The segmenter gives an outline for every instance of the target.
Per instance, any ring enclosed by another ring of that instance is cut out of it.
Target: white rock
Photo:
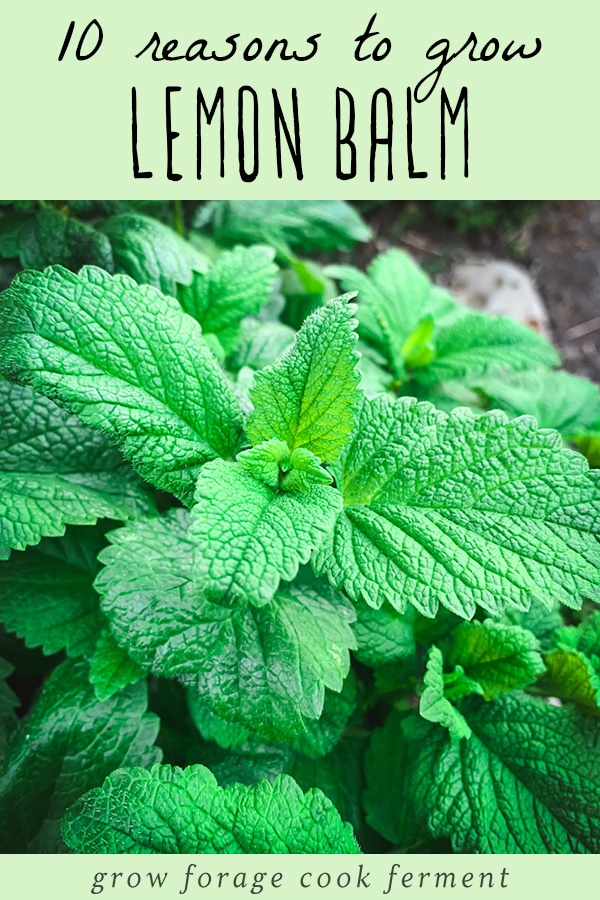
[[[457,265],[452,272],[451,289],[460,303],[474,309],[481,310],[491,315],[503,315],[508,316],[528,326],[550,339],[549,319],[544,303],[536,289],[533,281],[527,272],[512,263],[499,260],[482,260]]]

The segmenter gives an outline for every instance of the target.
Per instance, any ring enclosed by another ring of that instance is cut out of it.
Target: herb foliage
[[[519,324],[466,311],[399,250],[379,255],[365,272],[338,260],[325,266],[295,254],[342,251],[370,235],[354,208],[337,201],[135,205],[134,203],[4,203],[0,211],[0,418],[0,782],[2,850],[17,852],[355,853],[422,850],[445,838],[456,853],[600,853],[600,488],[596,445],[600,437],[600,393],[596,385],[558,370],[559,360],[551,344]],[[32,700],[20,689],[34,673],[40,685]]]

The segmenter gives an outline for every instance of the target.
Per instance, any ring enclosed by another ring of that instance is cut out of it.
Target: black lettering
[[[227,37],[225,42],[231,47],[230,51],[226,54],[222,56],[219,56],[214,52],[211,53],[210,57],[216,61],[226,61],[233,57],[236,52],[237,48],[237,39],[241,35],[237,33]]]
[[[392,155],[393,129],[393,106],[391,94],[385,88],[380,88],[374,92],[371,103],[371,112],[370,133],[371,137],[370,154],[370,181],[375,182],[375,162],[377,146],[382,145],[387,146],[387,180],[392,180],[393,176]],[[385,137],[378,137],[378,133],[377,125],[378,121],[377,108],[377,103],[379,96],[384,97],[386,102],[386,109],[387,127]]]
[[[484,46],[481,51],[480,60],[484,61],[488,61],[494,58],[497,54],[499,50],[499,41],[495,38],[491,38]],[[489,51],[488,48],[492,48]]]
[[[258,120],[259,114],[257,93],[251,87],[246,85],[241,87],[238,92],[238,150],[239,170],[240,176],[244,182],[251,182],[255,180],[258,174],[259,168],[259,143]],[[245,112],[245,98],[248,93],[252,99],[253,137],[253,167],[249,172],[246,168]]]
[[[162,58],[156,55],[160,47],[160,38],[157,32],[154,32],[152,36],[144,48],[140,52],[135,55],[135,58],[140,58],[151,47],[153,47],[152,52],[152,58],[154,61],[158,61]]]
[[[183,175],[173,172],[172,160],[173,143],[180,133],[172,130],[171,99],[171,94],[181,91],[181,87],[177,86],[168,86],[166,89],[166,129],[167,151],[167,178],[171,181],[180,181]]]
[[[408,171],[409,179],[414,179],[427,178],[429,174],[425,171],[416,171],[414,164],[413,145],[412,102],[412,96],[411,89],[407,87],[407,151]]]
[[[300,131],[297,92],[296,88],[292,88],[291,94],[292,98],[292,106],[294,137],[293,141],[281,107],[276,89],[272,89],[274,109],[274,121],[276,150],[277,172],[278,178],[283,178],[283,172],[281,150],[281,129],[283,129],[286,141],[294,166],[297,180],[303,180],[300,139]]]
[[[445,89],[442,88],[441,95],[440,113],[441,119],[441,179],[445,181],[446,173],[446,130],[445,121],[447,112],[449,116],[451,125],[455,124],[462,106],[464,105],[463,151],[464,162],[463,173],[466,179],[468,176],[468,153],[469,149],[468,134],[468,99],[466,86],[462,86],[458,101],[454,109],[450,105]]]
[[[138,136],[137,113],[137,99],[136,88],[132,86],[132,148],[133,170],[133,175],[134,179],[139,179],[152,178],[154,174],[150,171],[140,171],[138,152]]]
[[[354,143],[351,139],[354,133],[355,125],[355,106],[353,97],[347,90],[338,87],[336,90],[336,178],[340,180],[348,180],[354,178],[357,170],[356,151],[356,147]],[[349,111],[348,116],[348,127],[344,137],[341,134],[341,101],[342,95],[347,98]],[[342,145],[348,146],[350,153],[350,165],[349,170],[344,171],[342,167],[341,154],[341,149]]]
[[[391,50],[391,42],[389,38],[382,38],[377,44],[372,53],[361,56],[361,52],[364,43],[373,37],[379,35],[379,31],[370,31],[374,24],[376,17],[376,12],[370,19],[366,29],[362,34],[355,38],[355,42],[359,46],[355,49],[354,58],[358,61],[364,61],[371,58],[375,61],[380,61],[386,58]]]
[[[450,872],[450,873],[437,872],[435,877],[436,879],[436,888],[440,886],[440,882],[443,877],[444,882],[443,886],[445,889],[449,878],[450,880],[450,885],[453,889],[456,885],[456,881],[454,873]]]
[[[219,174],[222,179],[225,173],[225,143],[224,120],[224,90],[222,86],[216,89],[214,100],[209,111],[201,89],[197,88],[197,102],[196,106],[197,118],[197,143],[196,166],[196,176],[199,181],[202,177],[202,113],[206,119],[206,124],[210,126],[218,108],[220,112],[219,143],[220,153],[220,165]]]
[[[243,53],[243,59],[246,61],[252,61],[257,58],[260,54],[262,50],[262,41],[258,38],[254,38],[246,47]]]
[[[270,61],[276,50],[279,45],[282,45],[279,56],[280,60],[289,60],[293,58],[293,54],[287,54],[288,42],[286,39],[279,39],[274,41],[266,52],[264,57],[265,61]]]
[[[505,61],[510,61],[517,55],[523,59],[529,59],[534,57],[542,50],[542,43],[540,39],[536,37],[535,42],[535,49],[530,53],[526,53],[524,43],[512,53],[510,51],[514,44],[513,40],[510,42],[502,53],[502,59]]]
[[[318,39],[321,35],[320,33],[312,35],[306,39],[306,43],[312,47],[308,55],[304,56],[299,55],[295,50],[293,53],[293,58],[298,61],[307,61],[313,58],[316,54],[318,50]]]
[[[171,55],[178,47],[178,40],[169,40],[164,46],[162,50],[162,59],[168,61],[173,61],[185,59],[185,54],[175,55]]]

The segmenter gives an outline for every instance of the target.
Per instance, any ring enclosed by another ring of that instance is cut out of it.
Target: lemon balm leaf
[[[193,575],[192,564],[195,542],[189,532],[190,514],[180,509],[160,518],[139,519],[128,528],[110,533],[111,546],[100,553],[104,567],[94,583],[101,596],[101,604],[117,642],[141,668],[158,676],[175,678],[201,694],[203,703],[214,714],[253,731],[280,740],[306,731],[305,719],[317,719],[322,712],[326,688],[339,693],[350,666],[349,650],[355,646],[351,625],[355,615],[348,600],[328,586],[283,585],[270,601],[259,607],[252,605],[238,608],[207,600]]]
[[[36,394],[31,387],[15,385],[0,378],[0,559],[7,559],[11,547],[19,550],[39,542],[42,537],[63,535],[66,524],[92,524],[99,518],[125,519],[140,512],[149,511],[152,505],[143,483],[124,460],[110,439],[84,425],[74,416],[56,406],[53,402]]]
[[[242,424],[240,408],[216,360],[202,338],[200,326],[180,309],[178,302],[147,286],[141,286],[124,276],[111,276],[97,268],[84,268],[76,275],[56,266],[41,272],[22,272],[3,295],[4,305],[0,321],[0,352],[5,369],[16,380],[30,385],[76,414],[85,423],[110,434],[141,475],[161,489],[173,492],[184,501],[190,499],[201,464],[218,456],[231,456],[241,440]]]
[[[250,393],[255,408],[246,426],[252,444],[276,438],[286,442],[291,452],[304,447],[325,463],[338,459],[352,429],[354,409],[359,398],[358,385],[360,377],[355,368],[358,360],[355,350],[356,338],[353,308],[345,296],[330,301],[311,315],[297,334],[294,344],[272,365],[255,374],[255,386]]]
[[[537,428],[535,420],[525,417],[510,421],[497,411],[479,417],[462,408],[449,415],[407,398],[393,403],[382,397],[363,401],[354,434],[335,472],[346,505],[314,557],[316,573],[327,573],[333,585],[377,608],[387,601],[402,613],[410,602],[425,616],[434,617],[441,604],[463,618],[472,617],[478,605],[497,616],[506,608],[527,609],[535,598],[548,607],[556,598],[568,606],[579,606],[582,597],[599,597],[600,548],[595,536],[600,519],[600,497],[597,479],[580,455],[564,450],[559,433]]]
[[[280,491],[254,476],[239,464],[216,460],[203,467],[198,480],[189,535],[194,542],[194,576],[209,598],[227,598],[227,602],[260,605],[271,599],[281,580],[292,581],[301,563],[306,563],[331,529],[341,504],[340,493],[327,485],[309,483],[304,490]]]
[[[77,852],[94,853],[359,853],[350,825],[343,824],[332,803],[319,790],[310,790],[305,795],[290,776],[280,775],[271,785],[266,781],[247,786],[239,784],[219,787],[215,778],[205,766],[195,765],[184,769],[168,766],[154,766],[150,772],[139,768],[117,770],[106,780],[102,787],[89,793],[70,809],[63,823],[63,835],[68,846]]]

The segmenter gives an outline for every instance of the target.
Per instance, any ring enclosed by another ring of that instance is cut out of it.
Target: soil
[[[359,251],[359,262],[364,265],[375,255],[392,246],[401,246],[413,255],[438,282],[447,283],[452,265],[468,258],[480,257],[510,260],[526,268],[534,280],[548,310],[554,341],[568,370],[600,383],[600,201],[555,201],[541,204],[526,222],[515,228],[475,229],[462,233],[431,215],[427,204],[410,205],[402,201],[394,201],[365,214],[374,231],[374,240]]]

